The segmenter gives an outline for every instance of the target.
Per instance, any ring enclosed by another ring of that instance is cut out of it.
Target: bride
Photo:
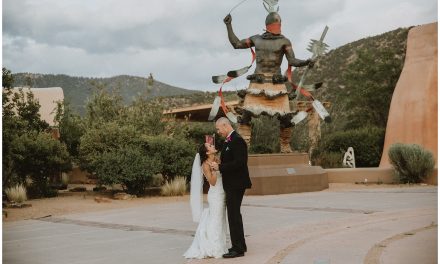
[[[208,143],[204,143],[200,147],[193,164],[191,179],[191,188],[190,201],[193,219],[195,222],[199,222],[194,239],[190,247],[183,255],[186,258],[195,258],[200,259],[209,257],[220,258],[229,251],[226,242],[227,231],[226,226],[226,216],[225,195],[222,182],[221,174],[211,170],[209,163],[215,161],[217,151],[214,146]],[[208,208],[203,209],[203,176],[206,178],[210,185],[207,197],[209,206]]]

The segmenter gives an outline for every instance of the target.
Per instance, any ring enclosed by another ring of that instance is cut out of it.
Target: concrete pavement
[[[3,224],[3,263],[14,264],[67,264],[166,263],[329,263],[335,264],[372,263],[416,263],[437,263],[437,187],[427,186],[380,188],[369,186],[364,188],[344,189],[332,189],[319,192],[289,194],[268,196],[245,196],[242,208],[248,251],[245,257],[233,259],[186,260],[181,256],[191,243],[193,234],[197,226],[191,220],[188,202],[175,202],[163,204],[153,204],[130,208],[21,221]]]

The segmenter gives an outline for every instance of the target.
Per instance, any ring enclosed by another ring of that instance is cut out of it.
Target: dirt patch
[[[118,200],[110,199],[108,195],[101,195],[88,191],[84,193],[69,194],[71,193],[62,193],[58,197],[42,199],[37,199],[26,201],[26,204],[31,204],[31,207],[23,208],[3,208],[3,223],[8,222],[49,216],[59,216],[69,214],[88,212],[92,212],[115,209],[133,207],[151,204],[169,203],[189,200],[189,195],[170,197],[165,197],[159,196],[135,198],[128,200]],[[99,202],[100,199],[96,199],[95,198],[107,199],[111,202]],[[7,218],[5,215],[6,212]]]

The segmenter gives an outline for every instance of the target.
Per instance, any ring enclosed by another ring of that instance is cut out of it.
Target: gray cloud
[[[218,87],[210,82],[211,75],[222,74],[230,69],[242,67],[250,62],[249,52],[245,50],[234,50],[229,44],[222,19],[239,0],[216,1],[212,0],[177,0],[155,1],[130,0],[126,1],[110,0],[89,1],[85,0],[70,1],[66,0],[3,0],[3,65],[15,72],[59,73],[84,76],[111,76],[121,74],[145,76],[152,72],[158,80],[184,88],[215,91]],[[437,0],[328,0],[294,1],[280,0],[280,13],[283,19],[282,33],[292,41],[297,57],[304,59],[309,56],[306,48],[310,38],[318,38],[325,25],[331,27],[326,40],[332,49],[364,37],[376,35],[397,28],[437,21]],[[266,13],[260,0],[249,0],[232,12],[234,29],[239,38],[245,38],[263,32]],[[232,81],[225,89],[243,88],[247,81],[243,78]]]

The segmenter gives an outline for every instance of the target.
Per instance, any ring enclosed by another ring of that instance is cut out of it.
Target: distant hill
[[[50,74],[20,73],[13,74],[14,82],[14,86],[49,87],[62,87],[64,92],[65,99],[70,102],[74,109],[80,113],[84,113],[84,107],[87,99],[91,94],[93,90],[96,86],[103,86],[111,90],[119,89],[121,95],[127,103],[131,101],[138,95],[146,95],[151,98],[162,97],[170,97],[179,95],[200,94],[204,94],[203,92],[175,87],[153,79],[152,77],[147,78],[123,75],[107,78],[98,78],[74,77],[60,74],[56,75]]]

